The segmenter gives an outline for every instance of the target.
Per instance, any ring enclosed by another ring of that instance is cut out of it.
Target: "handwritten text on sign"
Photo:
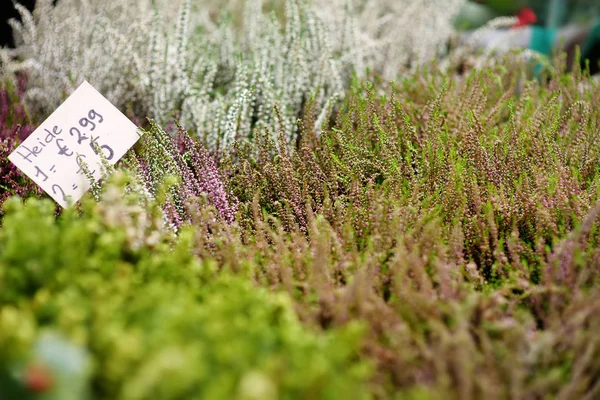
[[[8,157],[12,162],[50,195],[58,203],[64,207],[79,200],[90,187],[90,182],[85,170],[96,180],[100,179],[102,172],[100,151],[109,164],[115,164],[135,143],[139,139],[138,128],[105,98],[88,83],[84,82],[64,103]]]

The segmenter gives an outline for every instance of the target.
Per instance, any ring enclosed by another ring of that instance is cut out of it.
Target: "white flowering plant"
[[[367,68],[389,80],[408,69],[413,69],[435,58],[445,46],[452,29],[451,20],[463,0],[444,2],[438,0],[418,1],[412,0],[372,2],[361,0],[287,0],[283,1],[239,0],[226,2],[177,0],[173,2],[154,0],[108,2],[101,0],[60,0],[55,6],[52,0],[39,0],[32,14],[17,3],[23,22],[13,22],[17,47],[15,52],[20,68],[26,71],[29,79],[27,101],[31,109],[43,115],[48,114],[85,78],[117,106],[139,116],[150,116],[163,124],[175,117],[200,136],[211,149],[226,149],[235,141],[252,139],[255,129],[267,129],[273,136],[281,127],[288,135],[289,143],[294,143],[297,134],[296,121],[308,101],[312,102],[318,113],[314,128],[318,133],[354,76],[365,76]],[[180,7],[176,16],[173,5]]]

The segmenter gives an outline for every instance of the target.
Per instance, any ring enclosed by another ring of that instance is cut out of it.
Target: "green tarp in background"
[[[471,30],[479,28],[494,18],[502,16],[516,15],[525,8],[530,8],[535,14],[537,21],[527,29],[531,29],[529,48],[548,56],[559,46],[564,50],[572,54],[578,45],[581,50],[581,63],[584,67],[586,60],[590,60],[590,66],[592,73],[599,71],[598,60],[600,60],[600,0],[480,0],[468,2],[456,19],[456,27],[462,30]],[[570,28],[574,33],[569,43],[557,43],[560,30]]]

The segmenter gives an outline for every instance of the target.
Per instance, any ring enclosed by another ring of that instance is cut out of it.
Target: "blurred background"
[[[472,0],[465,3],[455,21],[455,28],[461,32],[461,37],[477,47],[488,50],[508,50],[514,48],[526,48],[550,56],[557,51],[566,51],[570,66],[575,62],[577,48],[581,51],[580,65],[585,68],[585,60],[590,60],[590,68],[592,73],[598,72],[598,61],[600,57],[600,0]]]

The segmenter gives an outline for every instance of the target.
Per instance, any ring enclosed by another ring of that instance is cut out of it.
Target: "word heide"
[[[115,164],[137,141],[140,136],[137,127],[124,115],[86,81],[18,147],[9,155],[9,160],[28,176],[44,190],[59,204],[64,207],[79,200],[91,186],[90,177],[96,182],[102,175],[102,157],[110,164]]]

